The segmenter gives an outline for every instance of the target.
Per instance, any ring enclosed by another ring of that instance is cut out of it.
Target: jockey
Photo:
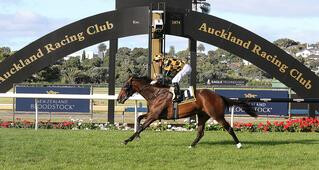
[[[178,59],[175,57],[163,57],[157,56],[153,59],[157,62],[161,62],[161,66],[163,71],[163,75],[161,75],[164,79],[168,77],[173,77],[172,80],[172,85],[174,85],[170,88],[170,92],[174,93],[173,94],[173,101],[178,102],[180,101],[181,94],[180,90],[179,83],[183,77],[190,74],[192,69],[190,65],[180,59]],[[152,80],[151,84],[154,84],[158,82],[158,79],[153,81]]]

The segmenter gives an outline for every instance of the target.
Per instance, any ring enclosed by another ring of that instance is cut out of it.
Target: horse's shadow
[[[310,140],[305,139],[303,140],[298,140],[288,141],[284,140],[268,141],[258,141],[242,140],[241,142],[242,144],[253,145],[260,145],[275,146],[279,145],[296,144],[318,144],[319,146],[319,140],[315,140],[309,139]],[[234,145],[234,142],[230,140],[224,140],[222,141],[203,141],[198,144],[202,145]]]

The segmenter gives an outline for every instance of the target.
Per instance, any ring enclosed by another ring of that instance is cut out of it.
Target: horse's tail
[[[240,101],[232,100],[223,96],[220,97],[223,99],[223,100],[227,108],[229,108],[231,106],[236,105],[240,107],[248,114],[253,117],[258,117],[258,116],[253,107],[248,104],[248,103]]]

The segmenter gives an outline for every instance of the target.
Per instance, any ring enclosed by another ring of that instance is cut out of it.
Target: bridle
[[[128,98],[134,94],[135,93],[131,83],[126,83],[124,87],[123,87],[126,93],[126,98]]]

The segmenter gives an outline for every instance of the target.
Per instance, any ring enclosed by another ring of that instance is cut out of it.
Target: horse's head
[[[133,77],[130,77],[124,84],[124,85],[121,89],[118,96],[117,101],[122,104],[124,104],[124,102],[136,92],[134,87],[133,86]]]
[[[148,90],[150,90],[149,87],[150,87],[154,88],[150,85],[151,79],[147,77],[130,76],[130,77],[124,84],[124,85],[119,93],[117,100],[118,102],[122,104],[130,97],[135,93],[140,93],[144,98],[148,95],[153,94]],[[144,93],[145,96],[143,96],[143,93],[143,92],[147,91],[147,93]]]

